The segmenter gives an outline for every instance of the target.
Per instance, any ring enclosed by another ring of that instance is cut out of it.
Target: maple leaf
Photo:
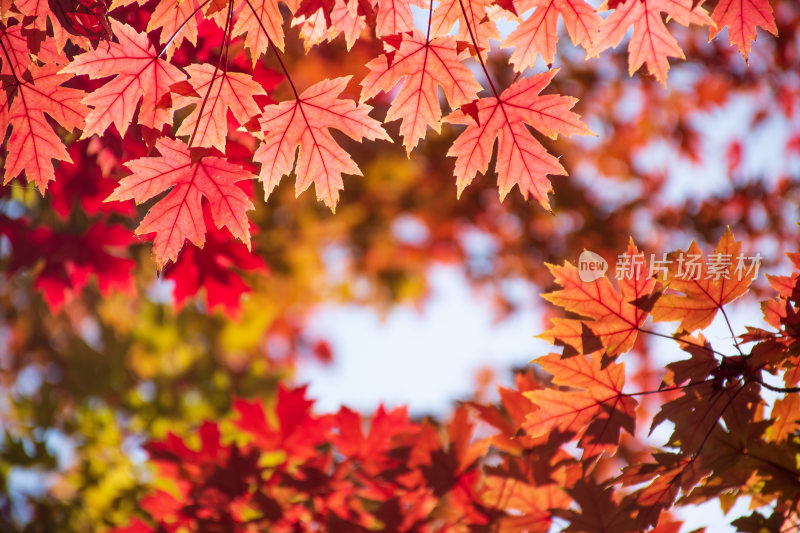
[[[209,64],[193,64],[186,68],[190,83],[196,95],[176,95],[172,98],[176,108],[192,105],[197,105],[180,125],[176,135],[186,135],[193,139],[192,146],[203,147],[216,147],[224,151],[228,129],[227,113],[229,109],[240,124],[244,124],[260,113],[260,109],[253,97],[258,95],[267,96],[265,89],[248,74],[222,71]]]
[[[361,175],[361,171],[352,159],[336,142],[328,129],[335,128],[357,141],[364,139],[390,139],[379,122],[369,117],[372,106],[338,98],[347,85],[351,77],[347,76],[317,83],[299,94],[295,100],[267,106],[260,119],[260,124],[265,133],[263,142],[256,151],[253,159],[261,164],[260,180],[264,183],[267,198],[283,176],[289,174],[295,166],[295,156],[298,148],[295,191],[298,196],[314,182],[318,199],[324,202],[331,210],[335,210],[339,192],[343,187],[342,174]]]
[[[400,465],[396,458],[392,458],[392,452],[397,443],[399,438],[404,436],[415,438],[418,432],[418,425],[410,420],[405,407],[400,407],[387,412],[381,404],[372,416],[369,431],[365,434],[362,428],[362,416],[344,406],[335,415],[336,426],[338,430],[332,437],[332,442],[339,452],[351,459],[359,461],[366,472],[372,476],[377,477],[382,472]]]
[[[60,218],[67,220],[75,207],[77,212],[82,212],[91,217],[99,213],[114,213],[129,217],[135,216],[135,205],[131,202],[104,202],[116,186],[116,180],[109,178],[109,167],[117,168],[115,162],[108,163],[108,155],[102,150],[96,151],[100,141],[95,137],[94,139],[73,142],[69,147],[68,151],[74,163],[61,162],[58,167],[56,180],[51,183],[49,187],[51,207]]]
[[[545,533],[551,530],[552,516],[550,509],[557,508],[568,508],[571,501],[563,489],[553,484],[542,486],[534,486],[520,482],[509,484],[507,478],[496,476],[489,476],[486,480],[486,490],[483,497],[488,501],[503,502],[503,510],[510,515],[503,519],[499,531],[524,531],[528,533]]]
[[[162,105],[162,99],[169,94],[169,87],[187,79],[182,72],[156,54],[145,33],[137,33],[132,27],[111,19],[111,26],[120,43],[107,42],[93,50],[77,56],[60,72],[74,74],[85,74],[94,80],[114,75],[112,80],[85,97],[83,103],[93,107],[86,117],[86,125],[81,138],[95,134],[102,135],[113,122],[122,137],[131,123],[138,103],[142,101],[138,117],[139,124],[158,130],[172,118],[170,109]]]
[[[19,24],[7,27],[6,24],[0,22],[0,39],[3,43],[4,52],[1,57],[0,66],[0,73],[12,76],[20,77],[28,68],[32,63],[31,53],[29,43],[27,38],[23,33],[23,25]]]
[[[442,87],[451,109],[476,99],[481,88],[468,68],[461,62],[470,56],[466,51],[458,52],[455,40],[451,37],[443,37],[427,40],[419,31],[415,30],[409,34],[405,34],[398,48],[376,58],[366,65],[370,72],[360,83],[362,87],[360,102],[364,102],[381,91],[388,92],[404,78],[404,83],[393,99],[384,122],[402,119],[400,130],[408,155],[424,136],[428,127],[440,133],[441,111],[437,93],[437,86]]]
[[[291,22],[291,26],[301,26],[300,35],[303,40],[305,52],[308,52],[311,47],[324,41],[329,35],[329,27],[332,23],[331,18],[331,14],[334,9],[335,4],[335,0],[297,0],[297,8],[292,11],[294,16]]]
[[[567,135],[591,133],[587,126],[580,120],[580,116],[570,111],[578,99],[559,95],[540,95],[541,90],[549,84],[557,70],[551,70],[516,82],[496,97],[482,98],[474,102],[474,107],[468,114],[463,108],[444,117],[446,122],[468,126],[454,142],[447,155],[456,157],[455,170],[459,195],[478,173],[486,173],[496,140],[498,145],[497,164],[498,183],[501,200],[516,184],[525,199],[531,194],[544,208],[549,210],[548,193],[552,191],[547,175],[565,175],[566,171],[561,165],[533,136],[528,129],[527,125],[554,139],[560,134]]]
[[[563,359],[559,354],[549,354],[534,361],[553,376],[553,385],[570,388],[566,390],[549,389],[529,391],[523,394],[539,408],[530,412],[522,426],[534,438],[554,431],[571,432],[579,439],[579,446],[584,449],[584,459],[597,456],[601,452],[613,452],[617,447],[621,430],[626,430],[631,436],[634,432],[636,400],[622,392],[625,378],[624,365],[612,362],[603,368],[601,352],[595,352],[589,356],[579,355]]]
[[[516,72],[522,72],[527,68],[534,66],[539,54],[548,65],[553,64],[558,38],[557,23],[560,14],[573,43],[589,50],[602,19],[593,8],[582,0],[524,0],[517,3],[517,8],[521,13],[533,8],[536,10],[528,17],[524,19],[515,30],[510,33],[501,46],[514,48],[510,60]]]
[[[156,232],[152,253],[160,269],[169,261],[175,261],[186,238],[202,249],[205,242],[206,227],[203,219],[202,202],[204,196],[209,203],[212,217],[217,227],[227,227],[233,236],[250,246],[249,223],[245,212],[254,208],[247,195],[236,183],[256,177],[243,168],[219,157],[203,157],[196,161],[192,160],[188,146],[183,142],[167,138],[160,138],[155,145],[161,156],[140,158],[124,164],[134,173],[120,181],[118,186],[106,201],[133,199],[138,205],[171,188],[169,193],[154,205],[136,229],[136,235]]]
[[[591,320],[573,319],[553,319],[553,327],[539,337],[554,343],[566,344],[581,353],[587,352],[587,336],[584,331],[584,327],[588,328],[610,355],[617,355],[632,349],[639,330],[648,317],[648,309],[657,293],[657,281],[650,277],[644,257],[631,239],[626,254],[632,258],[630,272],[619,281],[619,290],[615,289],[608,278],[603,277],[591,282],[582,281],[577,268],[567,261],[563,266],[547,265],[561,289],[542,295],[545,299],[569,311]]]
[[[45,113],[68,130],[79,129],[83,126],[83,118],[88,112],[88,108],[80,103],[85,94],[80,90],[63,87],[62,83],[69,80],[70,76],[58,73],[59,65],[48,64],[44,66],[31,66],[27,79],[16,78],[10,89],[16,94],[9,104],[6,91],[0,91],[0,129],[4,134],[9,126],[12,130],[7,145],[8,153],[5,160],[4,185],[24,171],[29,182],[33,182],[43,194],[46,190],[49,182],[55,179],[55,170],[51,160],[55,159],[71,163],[71,159],[63,143],[46,119]]]
[[[593,44],[587,56],[596,56],[605,49],[617,46],[633,24],[633,34],[628,45],[629,57],[629,76],[646,63],[649,71],[658,81],[665,85],[669,68],[668,57],[686,58],[677,42],[669,32],[662,18],[662,12],[672,19],[685,26],[692,24],[713,26],[713,22],[704,9],[700,6],[694,6],[692,0],[626,0],[617,6],[613,13],[601,23]]]
[[[419,7],[427,7],[425,2],[421,0],[375,0],[374,4],[377,8],[376,23],[375,31],[379,37],[383,37],[400,34],[414,29],[412,12],[410,8],[413,4]]]
[[[456,39],[463,42],[475,43],[478,48],[477,52],[482,54],[483,58],[490,48],[489,39],[499,39],[500,35],[495,22],[488,17],[487,10],[493,6],[491,0],[441,0],[433,12],[430,24],[430,35],[436,37],[444,37],[449,35],[454,25],[458,24]]]
[[[239,416],[234,425],[252,437],[257,445],[266,450],[282,449],[294,460],[302,460],[314,457],[319,453],[315,446],[326,439],[326,433],[330,425],[330,420],[315,417],[311,409],[314,402],[305,398],[306,386],[288,390],[284,385],[279,385],[273,415],[268,418],[263,406],[258,402],[250,402],[239,399],[235,401],[233,407]]]
[[[711,256],[711,267],[706,262],[698,245],[693,240],[687,252],[679,251],[670,255],[669,276],[668,288],[681,293],[671,293],[662,295],[653,307],[653,316],[655,321],[680,321],[680,327],[689,332],[707,327],[722,307],[745,294],[753,280],[743,269],[748,265],[739,265],[742,243],[735,241],[733,234],[729,228],[721,238],[715,251]]]
[[[328,31],[327,38],[330,42],[337,37],[340,33],[344,34],[347,48],[349,50],[351,49],[367,24],[365,16],[359,14],[359,0],[335,0],[334,7],[331,11],[330,15],[331,23]]]
[[[233,28],[233,36],[241,35],[246,33],[244,42],[250,53],[250,57],[253,64],[257,62],[261,55],[267,52],[270,41],[283,53],[284,47],[283,17],[280,12],[278,0],[246,0]]]
[[[648,485],[636,491],[633,496],[629,495],[628,500],[645,509],[637,515],[640,531],[648,529],[657,522],[660,510],[670,507],[681,489],[685,491],[698,483],[709,474],[710,470],[699,463],[694,458],[680,454],[658,453],[654,455],[655,463],[639,463],[624,468],[619,480],[625,486],[650,482]]]
[[[299,7],[292,22],[293,26],[301,26],[300,35],[304,42],[306,52],[313,46],[326,41],[332,41],[340,34],[344,34],[348,50],[350,50],[367,24],[367,12],[373,17],[373,9],[367,0],[305,0]]]
[[[25,219],[13,220],[0,215],[0,235],[4,235],[9,239],[13,252],[8,270],[9,275],[24,268],[31,268],[43,261],[43,265],[36,272],[33,287],[42,292],[45,300],[53,312],[60,310],[64,304],[74,299],[88,284],[93,275],[96,279],[100,293],[105,296],[114,291],[130,293],[133,288],[131,271],[136,264],[130,258],[119,256],[119,251],[132,243],[130,232],[119,226],[109,226],[102,222],[93,224],[81,234],[57,232],[45,226],[33,227]]]
[[[193,45],[197,45],[198,29],[198,16],[194,15],[199,6],[198,0],[161,0],[156,6],[148,21],[147,32],[152,32],[161,28],[159,44],[165,44],[169,47],[166,52],[166,56],[169,60],[185,39]],[[173,42],[169,43],[170,38]]]
[[[714,39],[726,26],[730,43],[736,45],[743,57],[747,60],[751,46],[751,42],[755,40],[757,35],[757,28],[761,27],[777,37],[778,32],[773,13],[769,0],[719,0],[710,17],[716,25],[711,27],[708,40]]]
[[[775,420],[770,428],[769,439],[775,442],[780,442],[784,441],[796,433],[800,425],[800,395],[796,394],[790,394],[776,400],[771,411],[771,418]]]
[[[268,269],[262,258],[250,252],[244,244],[232,241],[219,229],[212,225],[207,232],[207,240],[202,249],[192,246],[186,248],[176,261],[165,270],[165,277],[175,283],[173,292],[176,308],[180,309],[188,299],[196,295],[204,288],[205,298],[209,312],[219,307],[230,317],[237,316],[242,295],[252,290],[242,278],[241,272],[266,273]],[[206,221],[211,218],[207,208],[203,208],[203,214]]]
[[[612,531],[616,533],[632,533],[639,531],[635,525],[631,510],[622,506],[613,488],[607,484],[601,484],[590,476],[578,480],[572,487],[565,490],[579,507],[581,512],[573,508],[557,508],[552,510],[553,514],[563,519],[569,520],[570,526],[563,530],[568,533],[604,533]]]

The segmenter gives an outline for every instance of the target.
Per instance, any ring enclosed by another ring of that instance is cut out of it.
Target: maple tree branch
[[[758,378],[752,380],[757,383],[763,387],[774,392],[785,393],[800,393],[800,387],[779,387],[771,385]]]
[[[248,6],[251,10],[261,29],[267,38],[270,46],[274,52],[276,57],[287,80],[288,81],[295,96],[295,99],[299,101],[299,94],[292,80],[288,70],[281,57],[280,51],[273,42],[256,11],[249,0],[245,0]]]
[[[166,43],[164,47],[157,57],[162,57],[166,51],[173,42],[177,37],[187,23],[201,10],[212,0],[206,0],[197,7],[194,11],[177,29]]]

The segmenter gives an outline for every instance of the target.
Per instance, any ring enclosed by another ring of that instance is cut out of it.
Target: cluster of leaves
[[[443,428],[427,420],[413,423],[401,409],[388,412],[381,407],[364,423],[359,415],[345,408],[332,415],[313,415],[304,389],[280,390],[273,406],[238,400],[232,422],[204,423],[195,435],[182,439],[173,434],[146,447],[162,475],[162,486],[140,500],[149,521],[136,520],[121,532],[180,531],[227,531],[322,529],[333,531],[549,531],[555,521],[566,521],[564,531],[677,531],[681,523],[670,513],[676,507],[718,499],[727,510],[741,497],[749,497],[756,511],[733,522],[740,532],[785,531],[798,525],[800,411],[797,407],[800,378],[797,355],[800,272],[769,278],[776,295],[761,304],[769,329],[753,328],[733,337],[736,354],[719,353],[701,333],[718,315],[731,327],[724,308],[747,292],[752,278],[737,276],[735,263],[718,268],[704,262],[698,266],[696,279],[681,279],[673,265],[663,281],[651,276],[644,256],[631,241],[627,254],[640,259],[616,288],[606,277],[590,282],[581,281],[577,268],[569,263],[550,267],[559,288],[545,297],[575,318],[554,319],[544,337],[566,349],[535,360],[542,374],[518,373],[515,389],[500,388],[500,404],[465,402]],[[657,390],[627,391],[625,362],[640,335],[663,335],[687,356],[668,363]],[[666,441],[655,447],[636,427],[649,422],[651,431],[666,423],[673,428]],[[713,254],[737,256],[742,248],[729,231],[721,239]],[[653,321],[680,322],[672,336],[648,329],[651,316]],[[664,400],[654,417],[637,399],[656,395]],[[769,409],[761,395],[762,386],[781,395]],[[800,270],[800,256],[792,255],[795,270]],[[694,242],[686,254],[701,252]]]
[[[169,190],[150,210],[135,232],[139,235],[155,233],[153,253],[159,267],[176,260],[186,239],[202,249],[206,236],[204,198],[214,224],[251,247],[247,213],[254,205],[238,184],[256,178],[249,167],[228,161],[229,120],[243,130],[267,198],[283,177],[295,171],[298,194],[314,183],[318,198],[335,210],[345,174],[361,174],[360,168],[330,134],[332,127],[357,141],[391,139],[363,102],[402,83],[392,100],[385,121],[401,119],[400,134],[409,155],[430,128],[440,131],[442,121],[467,126],[447,153],[456,158],[455,173],[459,192],[488,167],[497,142],[497,174],[501,198],[517,185],[525,198],[530,195],[549,210],[550,175],[566,174],[563,167],[530,132],[529,126],[550,138],[591,132],[571,109],[576,99],[540,93],[555,76],[555,70],[520,79],[499,92],[485,64],[490,39],[499,38],[496,21],[502,17],[519,25],[501,45],[514,49],[510,59],[518,74],[535,65],[538,54],[552,64],[558,39],[556,23],[562,16],[571,38],[591,56],[618,44],[630,26],[634,28],[629,50],[631,74],[645,63],[658,80],[665,84],[669,58],[684,55],[665,25],[662,13],[684,25],[709,26],[712,38],[727,25],[730,40],[746,58],[758,27],[778,32],[769,1],[719,2],[710,17],[699,2],[630,0],[606,6],[614,11],[605,20],[584,1],[536,3],[444,1],[427,5],[428,21],[425,37],[412,24],[411,2],[337,2],[217,1],[194,2],[159,1],[146,22],[130,0],[75,2],[81,9],[73,13],[67,0],[54,0],[55,11],[43,2],[13,2],[3,7],[2,24],[4,91],[2,131],[10,131],[4,173],[4,184],[22,174],[43,192],[55,178],[53,160],[72,162],[68,151],[46,117],[67,131],[81,130],[81,138],[106,135],[111,125],[123,137],[135,122],[157,154],[123,163],[131,172],[106,200],[133,200],[140,205]],[[297,88],[280,55],[286,50],[282,6],[288,10],[307,49],[343,34],[350,49],[360,37],[382,43],[382,53],[366,65],[370,73],[362,80],[359,104],[340,97],[351,79],[347,76],[319,81],[303,90]],[[294,97],[271,105],[253,69],[268,52],[275,55]],[[189,61],[186,52],[202,36],[205,47],[216,45],[217,62]],[[492,95],[478,98],[482,88],[464,61],[477,57]],[[250,67],[231,64],[232,50],[241,46],[250,58]],[[442,87],[452,112],[443,119],[436,87]],[[68,86],[76,74],[105,83],[84,82],[81,88]],[[157,33],[158,53],[148,33]],[[529,17],[519,15],[536,8]]]

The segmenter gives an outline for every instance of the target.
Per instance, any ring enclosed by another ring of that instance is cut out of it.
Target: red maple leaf
[[[127,248],[133,241],[131,234],[120,226],[109,226],[102,222],[96,222],[81,234],[59,233],[45,227],[32,227],[26,220],[11,220],[0,215],[0,234],[9,238],[13,252],[8,271],[9,275],[20,270],[31,268],[42,262],[43,266],[36,272],[34,287],[42,292],[45,300],[53,312],[57,311],[67,302],[77,297],[93,276],[97,279],[100,294],[106,295],[113,291],[130,292],[133,288],[131,271],[135,265],[134,261],[118,254],[118,250]]]
[[[295,100],[268,106],[261,117],[260,124],[264,132],[264,139],[254,155],[254,160],[262,164],[259,178],[264,184],[267,198],[282,178],[295,168],[295,155],[298,151],[295,190],[298,196],[314,182],[318,199],[334,211],[338,200],[339,192],[343,187],[342,174],[361,175],[361,171],[348,154],[337,143],[331,135],[329,128],[335,128],[359,142],[365,139],[390,139],[379,122],[369,117],[370,106],[338,98],[350,80],[349,76],[320,82],[300,93]]]
[[[418,7],[427,7],[426,3],[422,0],[373,0],[377,10],[375,32],[380,37],[384,37],[392,35],[398,35],[405,32],[412,31],[414,27],[411,9],[412,4]]]
[[[192,146],[203,147],[215,147],[224,151],[228,129],[227,122],[227,113],[229,109],[239,124],[244,124],[260,113],[260,109],[253,97],[267,95],[263,87],[248,74],[223,71],[210,64],[193,64],[185,69],[189,75],[189,81],[195,94],[183,95],[177,94],[172,98],[176,108],[192,105],[196,106],[180,125],[177,134],[191,136]]]
[[[666,13],[668,17],[685,26],[692,24],[713,26],[712,20],[701,6],[695,6],[691,0],[626,0],[618,5],[612,14],[600,24],[599,32],[588,55],[595,56],[607,48],[617,46],[632,25],[633,34],[628,45],[629,57],[629,76],[646,63],[649,71],[661,84],[666,84],[669,57],[684,58],[683,52],[675,39],[669,32],[660,13]]]
[[[559,135],[590,134],[590,130],[571,109],[577,100],[567,96],[539,94],[551,81],[557,70],[551,70],[516,82],[497,97],[483,98],[476,101],[473,108],[465,110],[465,106],[444,118],[446,122],[468,126],[455,141],[446,155],[456,157],[455,173],[459,195],[478,173],[486,173],[496,141],[498,145],[497,166],[498,183],[501,200],[516,184],[525,199],[531,194],[544,208],[549,210],[548,193],[552,191],[547,175],[563,175],[567,173],[559,162],[530,133],[528,125],[553,139]]]
[[[418,30],[402,35],[402,40],[396,50],[392,50],[367,63],[370,72],[360,83],[362,87],[360,101],[364,102],[381,91],[388,92],[404,78],[403,85],[394,97],[384,122],[402,119],[400,130],[408,154],[425,136],[427,128],[431,127],[438,133],[441,128],[441,111],[436,88],[441,87],[452,109],[476,99],[481,88],[470,71],[462,62],[470,55],[464,50],[458,52],[456,41],[451,37],[426,39]]]
[[[533,8],[536,10],[527,18],[523,19],[517,28],[512,31],[504,41],[501,46],[514,48],[510,60],[517,72],[522,72],[526,69],[535,65],[537,55],[541,55],[545,62],[549,65],[553,63],[558,39],[557,23],[560,15],[573,43],[582,46],[588,51],[593,41],[598,27],[602,20],[595,10],[583,0],[523,0],[516,3],[516,10],[521,13]]]
[[[251,402],[241,399],[234,401],[234,409],[240,417],[233,422],[239,429],[252,436],[256,445],[268,451],[280,449],[286,451],[292,461],[306,460],[317,455],[316,445],[326,440],[326,433],[330,425],[330,420],[315,417],[312,412],[313,400],[306,399],[306,386],[289,390],[281,384],[278,389],[276,402],[274,408],[274,416],[268,417],[261,402]]]
[[[233,28],[233,35],[246,34],[244,39],[245,45],[249,50],[252,63],[255,64],[262,54],[266,53],[271,41],[280,51],[284,50],[283,18],[279,9],[278,0],[249,0],[243,3],[242,9]]]
[[[490,48],[489,43],[490,39],[498,40],[500,36],[496,23],[488,15],[488,11],[492,6],[491,0],[441,0],[433,12],[430,25],[430,35],[434,37],[444,37],[450,35],[454,26],[458,24],[456,39],[462,42],[473,42],[479,49],[481,55],[485,58]]]
[[[193,162],[188,146],[183,142],[167,138],[160,138],[155,145],[161,156],[136,159],[125,164],[134,174],[122,179],[114,192],[107,200],[121,200],[134,199],[138,205],[170,189],[169,193],[154,205],[136,229],[137,236],[155,231],[153,253],[157,264],[161,267],[169,261],[175,261],[186,238],[199,247],[204,246],[206,230],[202,209],[202,197],[209,201],[212,217],[217,227],[227,227],[233,236],[243,241],[249,248],[250,242],[249,224],[246,211],[254,208],[248,196],[236,183],[256,177],[243,168],[218,157],[202,157]]]
[[[117,182],[107,175],[109,165],[116,167],[116,160],[108,161],[109,155],[97,146],[92,143],[95,139],[78,141],[71,144],[68,151],[73,163],[62,162],[58,167],[56,173],[56,180],[51,183],[49,196],[52,209],[63,219],[68,219],[74,207],[90,216],[100,213],[116,213],[126,216],[134,216],[135,208],[133,202],[116,202],[112,203],[103,201],[115,190]]]
[[[7,144],[8,154],[5,160],[5,170],[4,185],[24,171],[29,182],[33,182],[43,194],[50,182],[56,178],[52,159],[72,162],[61,139],[46,120],[45,113],[68,130],[81,129],[89,109],[80,102],[84,95],[82,91],[61,86],[71,77],[58,72],[60,67],[54,63],[43,66],[32,66],[24,79],[15,74],[13,85],[7,89],[14,95],[10,101],[5,90],[0,90],[0,131],[4,133],[10,127],[12,131]]]
[[[200,6],[197,0],[160,0],[153,11],[148,22],[147,33],[160,29],[160,43],[170,46],[165,53],[168,61],[185,39],[196,46],[198,35],[198,25],[199,13],[192,16]],[[168,43],[171,38],[173,43]]]
[[[97,134],[102,135],[113,122],[121,136],[125,134],[133,119],[138,103],[142,101],[138,116],[139,124],[159,131],[164,124],[172,123],[172,110],[162,102],[169,93],[170,86],[186,80],[186,75],[168,62],[160,58],[149,41],[146,33],[139,33],[132,27],[111,19],[111,27],[119,43],[107,42],[93,50],[75,57],[61,72],[73,74],[84,74],[95,80],[114,75],[113,79],[84,98],[83,103],[93,107],[86,117],[86,124],[82,138]]]
[[[252,290],[242,277],[242,272],[264,273],[268,272],[267,266],[260,257],[250,252],[244,244],[231,241],[228,236],[212,224],[207,231],[207,240],[202,248],[191,246],[185,248],[176,261],[165,270],[165,277],[175,283],[173,294],[176,308],[180,309],[188,299],[196,295],[203,289],[208,310],[212,311],[219,307],[229,316],[236,316],[239,309],[241,296]],[[202,211],[207,222],[211,216],[207,208]]]
[[[768,0],[720,0],[711,15],[715,25],[710,28],[709,39],[713,39],[727,26],[730,43],[736,45],[743,57],[747,60],[751,46],[751,42],[755,40],[757,35],[757,28],[761,27],[777,37],[778,31],[775,21],[772,8]]]

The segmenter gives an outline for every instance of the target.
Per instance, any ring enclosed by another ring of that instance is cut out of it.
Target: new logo
[[[579,257],[578,265],[579,277],[584,282],[592,282],[604,276],[608,269],[608,264],[604,258],[597,254],[588,250],[584,250]]]

